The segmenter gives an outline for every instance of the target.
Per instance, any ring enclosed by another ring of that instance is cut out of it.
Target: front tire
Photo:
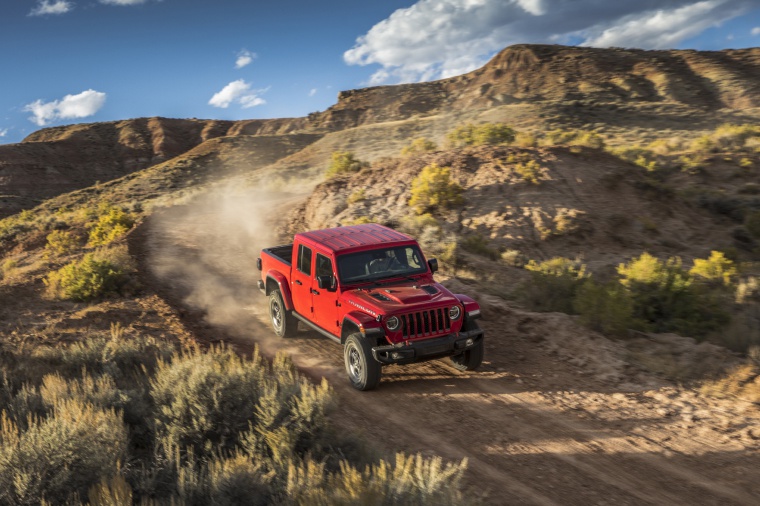
[[[344,346],[344,362],[348,378],[352,386],[358,390],[363,391],[371,390],[377,387],[380,381],[382,371],[381,364],[375,360],[372,355],[370,342],[365,338],[362,338],[360,333],[356,333],[350,335],[346,340]]]
[[[269,300],[269,306],[270,318],[275,334],[279,337],[294,337],[297,331],[298,321],[285,307],[282,295],[279,289],[275,289],[270,293]]]
[[[481,338],[480,342],[468,350],[458,355],[451,356],[450,360],[453,367],[460,371],[473,371],[480,367],[482,363],[484,355],[484,338]],[[476,322],[471,322],[469,330],[480,329]]]

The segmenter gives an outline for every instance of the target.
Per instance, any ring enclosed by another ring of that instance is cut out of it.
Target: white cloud
[[[267,89],[251,90],[251,83],[246,83],[243,79],[239,79],[228,84],[220,91],[212,96],[208,103],[210,105],[221,108],[227,108],[233,103],[237,103],[244,109],[266,104],[266,101],[258,95],[268,91]]]
[[[316,88],[312,88],[309,92],[308,95],[309,97],[313,97],[317,92],[318,90]]]
[[[760,26],[756,27],[755,27],[751,30],[751,34],[754,36],[760,35]]]
[[[54,14],[63,14],[68,12],[73,9],[74,4],[66,0],[40,0],[38,4],[29,14],[29,16],[36,16]]]
[[[735,17],[760,4],[760,0],[630,0],[623,2],[596,0],[420,0],[410,7],[399,9],[358,38],[354,46],[344,53],[344,61],[350,65],[377,65],[377,69],[369,79],[369,83],[424,81],[457,75],[480,67],[496,52],[511,44],[524,43],[569,43],[593,46],[623,46],[653,49],[671,47],[729,19]]]
[[[610,47],[614,46],[631,47],[644,47],[656,49],[671,48],[680,41],[697,35],[706,29],[715,25],[716,21],[711,15],[719,5],[725,4],[727,0],[707,0],[671,10],[657,10],[629,16],[621,20],[614,26],[607,28],[598,35],[589,37],[582,45],[597,47]]]
[[[235,65],[235,69],[240,69],[252,63],[255,58],[257,58],[257,54],[253,52],[243,49],[238,53]]]
[[[130,5],[136,5],[141,4],[146,2],[148,0],[99,0],[101,4],[114,5],[119,5],[123,6]]]
[[[67,95],[60,100],[56,100],[49,102],[44,102],[40,99],[25,106],[23,110],[33,113],[29,120],[40,126],[44,126],[54,121],[61,119],[67,119],[82,118],[94,115],[104,105],[107,94],[90,89],[75,95]]]
[[[7,128],[4,128],[6,129],[0,129],[0,138],[5,137],[9,131],[11,129]]]

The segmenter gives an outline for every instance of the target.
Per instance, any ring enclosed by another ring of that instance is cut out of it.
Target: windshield
[[[424,262],[424,258],[417,246],[398,246],[389,248],[384,248],[338,256],[337,261],[339,278],[342,283],[350,283],[374,280],[391,277],[415,275],[427,272],[427,266]]]

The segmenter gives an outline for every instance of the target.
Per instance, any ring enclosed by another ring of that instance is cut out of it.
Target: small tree
[[[131,215],[119,208],[115,207],[107,207],[99,217],[97,222],[90,229],[88,246],[102,246],[110,243],[123,235],[131,229],[134,224],[134,220]]]
[[[414,140],[407,146],[402,149],[401,154],[402,156],[406,156],[420,154],[428,152],[436,151],[438,148],[437,144],[426,138],[422,137]]]
[[[331,162],[326,172],[326,177],[331,178],[343,174],[357,172],[368,165],[360,160],[351,152],[345,151],[336,151],[332,153]]]
[[[462,187],[451,179],[451,167],[441,167],[436,164],[432,164],[423,168],[419,175],[412,182],[410,205],[415,208],[418,214],[422,214],[442,209],[449,209],[463,204]]]
[[[449,132],[446,137],[448,142],[446,143],[453,147],[507,144],[512,143],[515,139],[516,131],[504,123],[487,123],[478,126],[468,123]]]

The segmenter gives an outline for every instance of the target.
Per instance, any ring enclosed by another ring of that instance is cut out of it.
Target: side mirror
[[[322,276],[317,276],[317,280],[318,288],[326,290],[329,292],[333,292],[337,290],[336,281],[335,277],[328,275],[324,275]]]
[[[433,258],[428,260],[428,263],[431,273],[434,273],[438,271],[438,263],[437,259]]]

